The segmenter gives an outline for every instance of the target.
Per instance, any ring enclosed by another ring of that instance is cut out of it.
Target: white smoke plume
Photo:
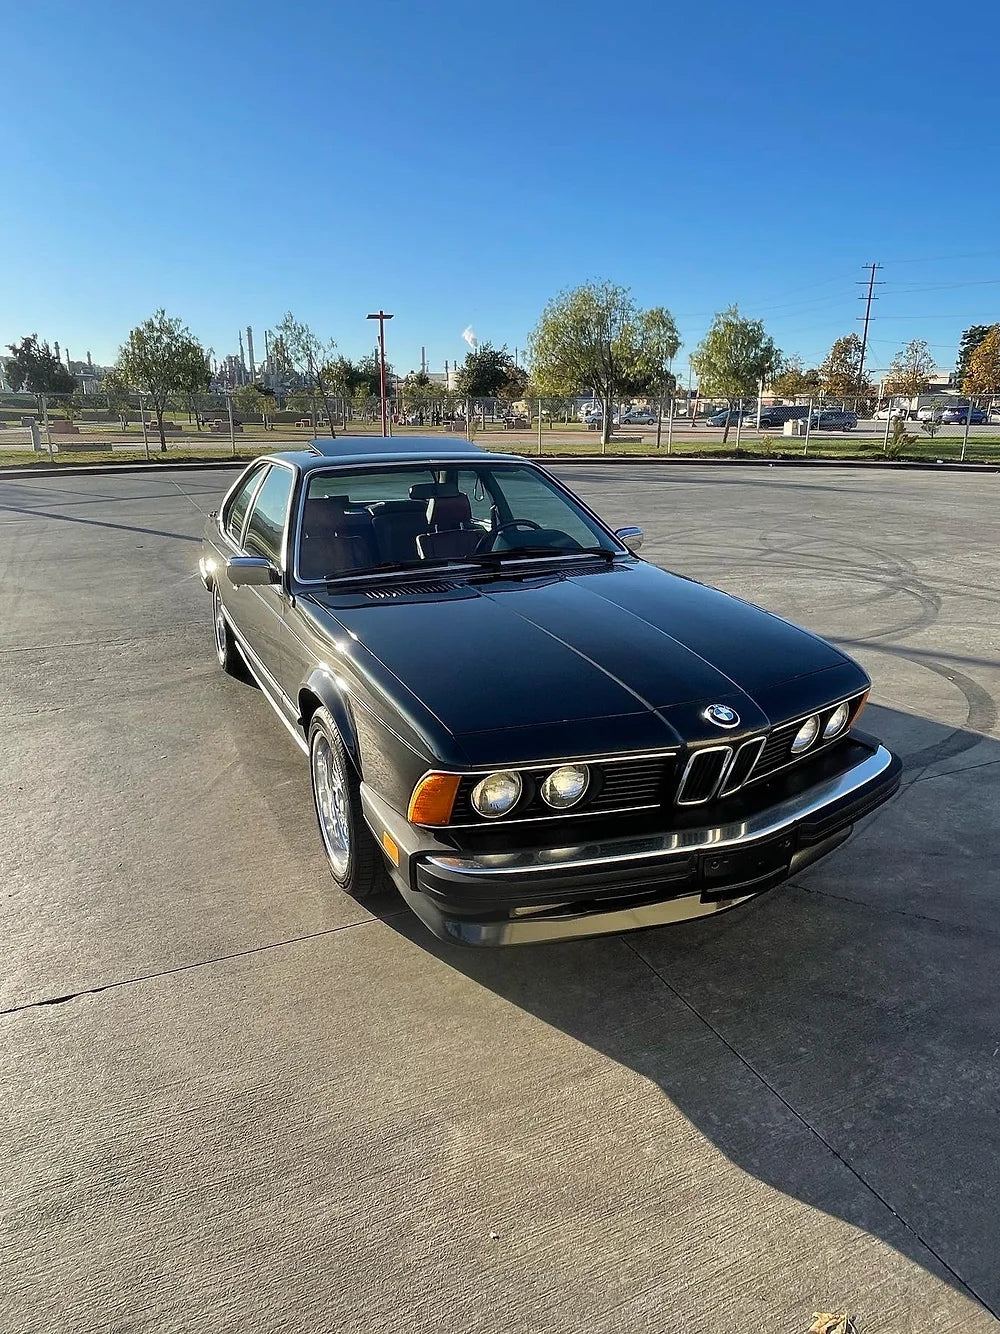
[[[472,327],[468,326],[462,333],[462,337],[473,351],[478,347],[478,339]]]

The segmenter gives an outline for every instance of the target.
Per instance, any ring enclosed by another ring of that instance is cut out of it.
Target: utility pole
[[[858,394],[855,405],[857,408],[864,380],[864,369],[872,302],[874,298],[875,273],[882,266],[876,263],[864,266],[870,270],[866,297],[858,297],[866,301],[866,308],[863,320],[863,328],[862,343],[859,366],[857,390]],[[855,285],[864,286],[864,282],[860,282]]]
[[[368,314],[367,319],[377,319],[379,323],[379,336],[378,341],[380,373],[382,436],[386,438],[389,434],[388,425],[388,409],[386,389],[386,372],[384,322],[395,317],[391,314],[387,314],[380,308],[378,312]]]

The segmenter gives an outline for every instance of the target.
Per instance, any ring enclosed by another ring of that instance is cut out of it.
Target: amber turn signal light
[[[409,804],[408,818],[411,823],[422,825],[441,826],[448,824],[461,778],[459,774],[429,773],[422,778],[415,788]]]
[[[853,726],[860,717],[867,704],[870,691],[870,688],[863,693],[856,703],[849,721],[849,726]]]

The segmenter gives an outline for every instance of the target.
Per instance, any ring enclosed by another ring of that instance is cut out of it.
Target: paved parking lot
[[[852,1311],[860,1334],[994,1329],[1000,1305],[1000,821],[997,481],[992,475],[585,465],[565,471],[608,520],[645,526],[648,558],[762,603],[835,639],[861,659],[876,683],[867,725],[905,755],[905,788],[828,861],[753,904],[706,922],[625,937],[517,951],[463,952],[434,941],[400,910],[375,917],[333,890],[315,832],[305,764],[257,691],[225,678],[214,665],[208,600],[194,573],[202,521],[231,479],[222,472],[0,480],[0,865],[0,1078],[0,1326],[11,1334],[99,1331],[539,1331],[807,1331],[816,1311]]]

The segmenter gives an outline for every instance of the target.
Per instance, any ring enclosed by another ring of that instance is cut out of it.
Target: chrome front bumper
[[[494,945],[547,941],[635,929],[706,916],[735,906],[780,883],[831,851],[848,837],[855,821],[886,801],[900,786],[901,762],[885,748],[874,742],[868,756],[842,772],[742,820],[731,823],[538,850],[459,855],[440,847],[424,851],[414,848],[393,876],[402,894],[420,918],[440,938],[471,945]],[[388,831],[404,849],[407,841],[398,829]]]

